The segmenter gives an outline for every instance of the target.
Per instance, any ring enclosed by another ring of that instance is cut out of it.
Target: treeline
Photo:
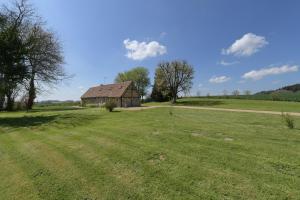
[[[192,82],[194,75],[194,70],[192,66],[185,61],[179,60],[168,62],[162,62],[158,64],[156,69],[154,81],[151,94],[147,99],[151,99],[153,101],[163,101],[172,100],[173,103],[175,103],[180,93],[188,93],[192,86]],[[127,71],[118,74],[116,78],[115,77],[115,82],[133,81],[142,99],[143,99],[147,92],[147,90],[150,86],[150,82],[149,73],[148,69],[144,67],[137,67]]]
[[[262,100],[281,101],[289,101],[300,102],[300,92],[295,92],[283,90],[281,91],[275,91],[271,93],[259,93],[251,95],[245,95],[247,94],[241,95],[228,95],[210,96],[212,95],[206,96],[196,96],[197,98],[201,98],[220,99],[236,99],[255,100]]]
[[[296,84],[292,85],[286,86],[280,89],[281,90],[285,90],[293,92],[297,92],[300,91],[300,84]]]
[[[289,85],[276,90],[263,91],[256,94],[271,94],[275,92],[299,92],[300,90],[300,84],[295,84],[293,85]]]
[[[6,109],[5,110],[10,111],[14,109],[16,97],[19,97],[23,105],[27,109],[32,109],[33,104],[40,87],[45,86],[45,84],[54,84],[67,77],[62,65],[64,62],[62,48],[58,39],[53,32],[46,28],[45,22],[38,16],[33,8],[28,4],[26,0],[21,0],[11,5],[3,5],[0,11],[0,110]]]

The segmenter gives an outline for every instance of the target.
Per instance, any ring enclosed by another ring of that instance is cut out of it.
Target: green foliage
[[[25,61],[26,47],[22,39],[22,32],[21,27],[15,24],[16,16],[10,12],[8,13],[2,13],[1,11],[0,15],[1,17],[6,16],[2,22],[0,28],[0,87],[1,93],[7,97],[7,110],[13,110],[14,102],[14,93],[18,86],[18,84],[22,83],[27,76],[28,75],[26,66],[25,65]]]
[[[280,89],[281,90],[285,90],[293,92],[297,92],[300,91],[300,84],[296,84],[292,85],[286,86]]]
[[[22,89],[29,94],[26,105],[28,109],[32,108],[36,94],[36,82],[44,84],[54,84],[66,77],[62,67],[63,61],[62,50],[57,38],[56,39],[55,34],[46,29],[40,17],[37,16],[34,10],[26,0],[15,1],[15,3],[11,6],[3,5],[0,11],[0,94],[0,109],[2,109],[3,96],[7,98],[6,110],[10,111],[13,110],[15,98],[17,97],[19,93],[20,85],[27,86]]]
[[[270,94],[273,101],[279,101],[280,99],[280,93],[278,92],[273,92]]]
[[[282,118],[286,126],[290,129],[294,129],[295,125],[295,121],[294,119],[290,114],[286,113],[282,113]]]
[[[146,94],[147,89],[150,84],[149,72],[147,68],[141,67],[136,67],[132,69],[131,70],[120,73],[119,73],[115,79],[115,82],[118,83],[128,81],[133,81],[134,84],[141,97],[144,97]]]
[[[163,77],[162,70],[159,68],[157,68],[155,74],[154,80],[154,84],[152,89],[151,98],[153,101],[160,102],[168,101],[172,98],[172,94],[171,93],[168,89],[167,84]]]
[[[239,96],[231,95],[227,95],[226,98],[231,99],[236,99],[255,100],[263,100],[282,101],[291,101],[300,102],[300,91],[296,92],[286,91],[275,91],[277,92],[267,93],[259,93],[251,95],[237,95]],[[224,95],[220,96],[210,96],[210,98],[219,99],[223,99],[224,97]]]
[[[160,70],[161,74],[161,80],[165,83],[168,93],[171,93],[172,99],[172,103],[176,103],[177,98],[180,92],[187,94],[188,94],[192,86],[192,81],[194,77],[194,68],[184,60],[173,60],[175,61],[167,62],[162,62],[158,64],[157,68]]]
[[[36,103],[35,107],[42,107],[55,106],[59,106],[63,107],[68,106],[80,106],[81,104],[81,102],[79,101],[53,101],[55,102],[49,101],[42,101],[44,102],[40,102]]]
[[[92,108],[100,107],[99,106],[99,104],[85,104],[85,107]]]
[[[104,104],[105,109],[109,111],[110,112],[112,112],[117,106],[117,104],[113,101],[109,101]]]
[[[300,103],[298,102],[277,101],[265,100],[255,100],[239,99],[235,99],[210,97],[187,97],[189,98],[184,98],[178,99],[175,105],[181,106],[210,106],[218,108],[238,109],[255,110],[275,111],[279,112],[283,111],[284,112],[299,112],[300,114]],[[143,105],[154,105],[152,106],[161,105],[172,105],[168,102],[162,102],[164,103],[156,102],[150,102]]]

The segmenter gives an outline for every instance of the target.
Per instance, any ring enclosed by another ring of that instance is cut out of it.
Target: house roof
[[[81,98],[85,98],[104,97],[121,97],[129,86],[131,85],[132,81],[127,81],[125,82],[113,84],[103,85],[92,87],[85,92],[81,97]]]

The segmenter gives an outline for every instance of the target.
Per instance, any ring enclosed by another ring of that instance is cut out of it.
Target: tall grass
[[[295,125],[295,121],[293,117],[289,114],[287,113],[283,113],[282,111],[282,118],[286,126],[290,129],[294,129]]]

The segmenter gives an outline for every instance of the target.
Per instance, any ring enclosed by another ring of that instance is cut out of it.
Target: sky
[[[50,89],[38,97],[39,100],[53,99],[58,100],[79,100],[81,95],[90,87],[101,84],[113,83],[116,74],[137,66],[143,66],[149,69],[152,84],[153,83],[155,68],[160,61],[185,60],[195,68],[195,74],[191,95],[198,93],[204,94],[221,94],[225,89],[229,92],[235,90],[257,92],[263,90],[275,89],[290,84],[299,83],[300,57],[300,1],[296,0],[156,0],[147,1],[131,0],[30,0],[38,13],[47,23],[47,27],[54,31],[60,39],[64,50],[66,71],[74,77]],[[10,1],[0,0],[1,3]]]

